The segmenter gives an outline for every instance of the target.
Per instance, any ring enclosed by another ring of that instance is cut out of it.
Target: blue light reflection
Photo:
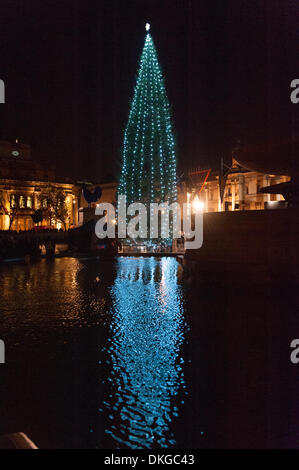
[[[116,279],[111,291],[113,305],[111,313],[111,336],[105,352],[110,361],[111,371],[109,379],[111,386],[103,403],[104,413],[107,417],[106,432],[115,442],[117,447],[144,448],[160,447],[165,448],[174,446],[176,442],[171,425],[179,413],[178,396],[184,389],[183,358],[181,354],[181,347],[184,340],[186,325],[184,320],[181,288],[178,282],[178,262],[173,258],[163,258],[159,260],[152,258],[119,258]]]

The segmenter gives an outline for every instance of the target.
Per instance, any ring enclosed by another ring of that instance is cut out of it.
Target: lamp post
[[[76,216],[76,198],[73,199],[73,205],[72,203],[73,207],[72,214],[73,224],[74,226],[77,225]]]

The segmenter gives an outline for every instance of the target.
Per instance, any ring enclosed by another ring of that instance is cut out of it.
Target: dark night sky
[[[290,140],[298,130],[299,107],[290,103],[290,81],[299,77],[299,7],[296,0],[26,0],[0,0],[0,78],[6,82],[6,104],[0,106],[0,139],[11,140],[17,137],[33,146],[35,159],[56,163],[62,174],[80,178],[87,177],[97,180],[111,173],[117,174],[119,170],[123,129],[125,127],[145,34],[144,24],[148,21],[152,24],[152,33],[166,81],[167,92],[172,105],[180,168],[216,166],[220,155],[228,158],[235,143],[239,139],[245,144],[265,140]]]

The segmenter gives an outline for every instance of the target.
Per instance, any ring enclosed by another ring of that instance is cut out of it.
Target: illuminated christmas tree
[[[177,201],[176,172],[176,158],[175,143],[172,129],[170,107],[166,92],[161,69],[158,60],[156,49],[149,31],[151,25],[147,24],[145,43],[141,57],[139,71],[128,121],[124,136],[122,168],[118,190],[118,195],[126,195],[127,203],[142,202],[147,206],[153,202],[167,202],[172,203]]]

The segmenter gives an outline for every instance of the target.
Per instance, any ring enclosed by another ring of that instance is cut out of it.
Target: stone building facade
[[[82,194],[82,183],[74,181],[68,178],[57,178],[54,167],[45,167],[33,159],[30,146],[17,141],[13,143],[6,141],[0,141],[0,231],[10,229],[20,231],[30,230],[35,226],[32,216],[37,210],[42,209],[44,216],[42,221],[38,224],[46,227],[63,228],[61,221],[49,219],[47,215],[47,205],[46,196],[44,200],[40,195],[55,190],[60,190],[65,196],[65,201],[67,209],[67,214],[65,224],[66,228],[74,227],[88,221],[88,212],[94,215],[96,203],[91,204],[90,210],[88,211],[88,205]],[[117,185],[115,181],[99,183],[103,192],[100,201],[114,203]],[[90,182],[89,188],[93,192],[93,184]]]
[[[45,200],[42,208],[39,195],[55,188],[63,192],[68,212],[66,219],[66,226],[69,227],[78,224],[78,209],[80,202],[80,188],[73,182],[69,180],[59,180],[56,178],[54,168],[45,168],[32,159],[31,148],[29,145],[21,144],[17,141],[13,143],[2,141],[0,144],[0,230],[8,230],[9,228],[20,231],[29,230],[34,226],[32,215],[39,209],[47,209],[47,201]],[[51,226],[57,228],[61,228],[62,224],[58,221],[51,221]],[[45,217],[39,225],[50,226],[50,221]]]
[[[203,204],[204,212],[215,212],[245,210],[257,210],[272,209],[285,206],[285,202],[283,196],[279,194],[265,194],[259,193],[260,189],[273,185],[290,181],[290,177],[286,175],[279,175],[267,174],[247,169],[238,164],[238,162],[233,161],[231,172],[228,173],[226,180],[224,193],[222,201],[220,196],[219,173],[211,173],[207,181],[202,188],[200,182],[185,186],[181,192],[180,199],[186,201],[188,193],[191,201],[200,193],[199,197]]]

